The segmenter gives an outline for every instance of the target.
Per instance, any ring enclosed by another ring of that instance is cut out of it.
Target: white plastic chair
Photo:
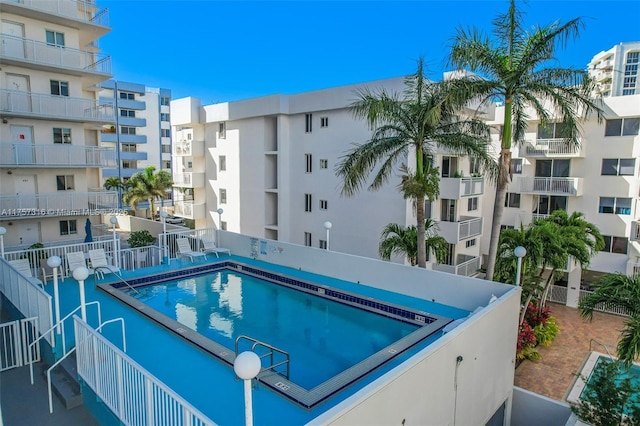
[[[189,257],[192,262],[195,257],[204,257],[206,260],[206,254],[202,252],[198,251],[192,251],[191,247],[187,238],[177,238],[176,241],[178,249],[178,257]]]
[[[94,270],[90,268],[87,268],[84,252],[69,252],[66,254],[69,271],[70,276],[73,276],[73,271],[77,268],[82,266],[88,269],[90,275],[94,273]]]
[[[21,275],[23,275],[27,280],[33,284],[44,288],[44,283],[39,279],[33,276],[33,275],[30,263],[28,259],[19,259],[15,260],[12,260],[8,262],[15,267]]]
[[[102,271],[106,269],[111,273],[119,274],[121,270],[117,267],[108,263],[106,257],[104,249],[95,249],[93,250],[89,250],[89,254],[91,265],[94,270],[100,269]]]
[[[218,256],[219,258],[219,253],[226,253],[231,256],[230,249],[224,248],[218,248],[216,244],[213,240],[204,239],[202,241],[203,243],[203,247],[202,252],[206,254],[211,253],[215,254],[217,258]]]

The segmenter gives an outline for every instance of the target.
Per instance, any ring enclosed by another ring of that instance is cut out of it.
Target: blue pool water
[[[419,326],[278,285],[235,271],[225,269],[211,273],[137,288],[139,293],[128,293],[154,309],[233,351],[238,336],[245,335],[278,348],[290,354],[290,379],[301,386],[311,389],[416,330]]]
[[[617,379],[620,380],[629,379],[636,387],[640,387],[640,366],[633,365],[627,369],[621,365]],[[590,391],[591,382],[593,378],[595,371],[604,363],[608,363],[613,361],[605,356],[599,356],[593,369],[588,379],[585,387],[580,395],[581,400],[584,397],[585,393]],[[635,403],[640,405],[640,398],[636,397]]]

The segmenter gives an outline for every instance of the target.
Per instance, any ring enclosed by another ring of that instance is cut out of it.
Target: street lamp
[[[57,334],[61,334],[61,330],[59,325],[60,317],[59,295],[58,286],[58,268],[61,264],[62,260],[59,256],[52,256],[47,259],[47,265],[53,269],[53,283],[55,307],[55,324],[57,324]]]
[[[116,216],[111,216],[110,218],[110,222],[113,226],[112,230],[113,232],[113,245],[114,257],[115,259],[114,264],[116,268],[119,268],[118,255],[116,236],[116,228],[117,220]]]
[[[329,251],[330,247],[330,229],[332,228],[332,224],[330,221],[326,221],[323,225],[326,230],[326,250]]]
[[[169,216],[167,212],[163,210],[159,213],[162,218],[163,226],[163,250],[164,261],[165,262],[170,265],[170,260],[168,254],[168,250],[166,242],[166,220],[168,216]]]
[[[517,263],[516,280],[515,285],[518,286],[520,285],[521,272],[522,264],[522,259],[526,254],[526,250],[523,246],[519,246],[514,249],[514,254],[517,258]]]
[[[239,354],[234,361],[234,371],[238,377],[244,381],[245,414],[245,426],[253,426],[252,404],[251,383],[252,379],[258,375],[261,369],[261,361],[258,355],[251,351],[246,351]]]
[[[220,232],[222,225],[221,217],[224,211],[222,208],[218,208],[217,211],[219,218],[217,234],[217,239],[216,243],[219,248],[220,246]]]
[[[77,280],[79,285],[81,313],[82,320],[86,323],[86,308],[85,299],[84,282],[88,276],[89,272],[87,268],[82,266],[77,268],[73,271],[73,278]]]
[[[2,227],[0,227],[0,256],[4,259],[5,252],[4,251],[4,236],[6,233],[6,228]]]

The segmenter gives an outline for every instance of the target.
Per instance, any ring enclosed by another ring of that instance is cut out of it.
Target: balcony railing
[[[117,166],[115,149],[105,147],[87,146],[64,144],[52,144],[2,143],[0,146],[0,166],[26,166],[49,167],[113,167]]]
[[[435,264],[433,265],[433,269],[438,271],[445,272],[453,274],[467,276],[471,276],[475,274],[480,268],[480,257],[476,257],[463,255],[459,255],[459,262],[457,265]]]
[[[633,241],[640,241],[640,221],[632,221],[631,224],[631,229],[630,240]]]
[[[560,139],[536,139],[534,142],[530,141],[526,141],[524,145],[525,149],[525,155],[528,157],[583,157],[582,146],[576,146],[578,145],[567,143],[564,139],[558,138]]]
[[[442,221],[438,221],[439,234],[451,244],[455,244],[461,241],[472,237],[482,235],[483,218],[469,217],[466,218],[461,218],[461,220],[456,222]]]
[[[54,194],[21,194],[8,196],[4,195],[0,196],[0,218],[25,218],[76,215],[87,215],[102,211],[109,211],[117,207],[118,203],[117,191],[78,192],[72,191],[62,191]]]
[[[101,9],[97,7],[94,1],[64,0],[9,0],[11,1],[1,0],[2,8],[8,10],[12,3],[38,11],[61,16],[68,18],[106,27],[109,27],[109,16],[107,8]]]
[[[205,217],[205,203],[198,204],[194,204],[190,202],[174,202],[174,213],[175,215],[189,219],[201,219]]]
[[[41,42],[8,35],[0,35],[0,54],[3,58],[7,58],[30,62],[36,64],[81,71],[92,73],[111,74],[111,57],[106,55],[65,47],[60,47]]]
[[[57,118],[68,121],[86,121],[111,122],[115,121],[114,109],[112,103],[106,103],[100,104],[97,100],[35,93],[20,91],[4,90],[0,90],[0,110],[6,115],[9,113],[17,116],[51,118]]]
[[[198,173],[189,172],[183,173],[174,174],[173,177],[174,186],[192,188],[200,188],[204,187],[204,173]]]
[[[440,181],[440,198],[453,199],[458,199],[464,197],[468,197],[480,195],[484,193],[484,177],[463,177],[461,178],[442,178]]]
[[[553,195],[576,196],[582,195],[582,178],[564,177],[521,177],[517,177],[517,182],[518,192],[523,193]]]
[[[184,140],[173,143],[173,155],[178,156],[204,156],[204,141]]]

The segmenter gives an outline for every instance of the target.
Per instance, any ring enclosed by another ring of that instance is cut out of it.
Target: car
[[[176,216],[170,215],[169,214],[166,218],[166,223],[168,224],[185,225],[184,218]],[[158,221],[162,221],[162,217],[158,214],[154,214],[154,220]]]

